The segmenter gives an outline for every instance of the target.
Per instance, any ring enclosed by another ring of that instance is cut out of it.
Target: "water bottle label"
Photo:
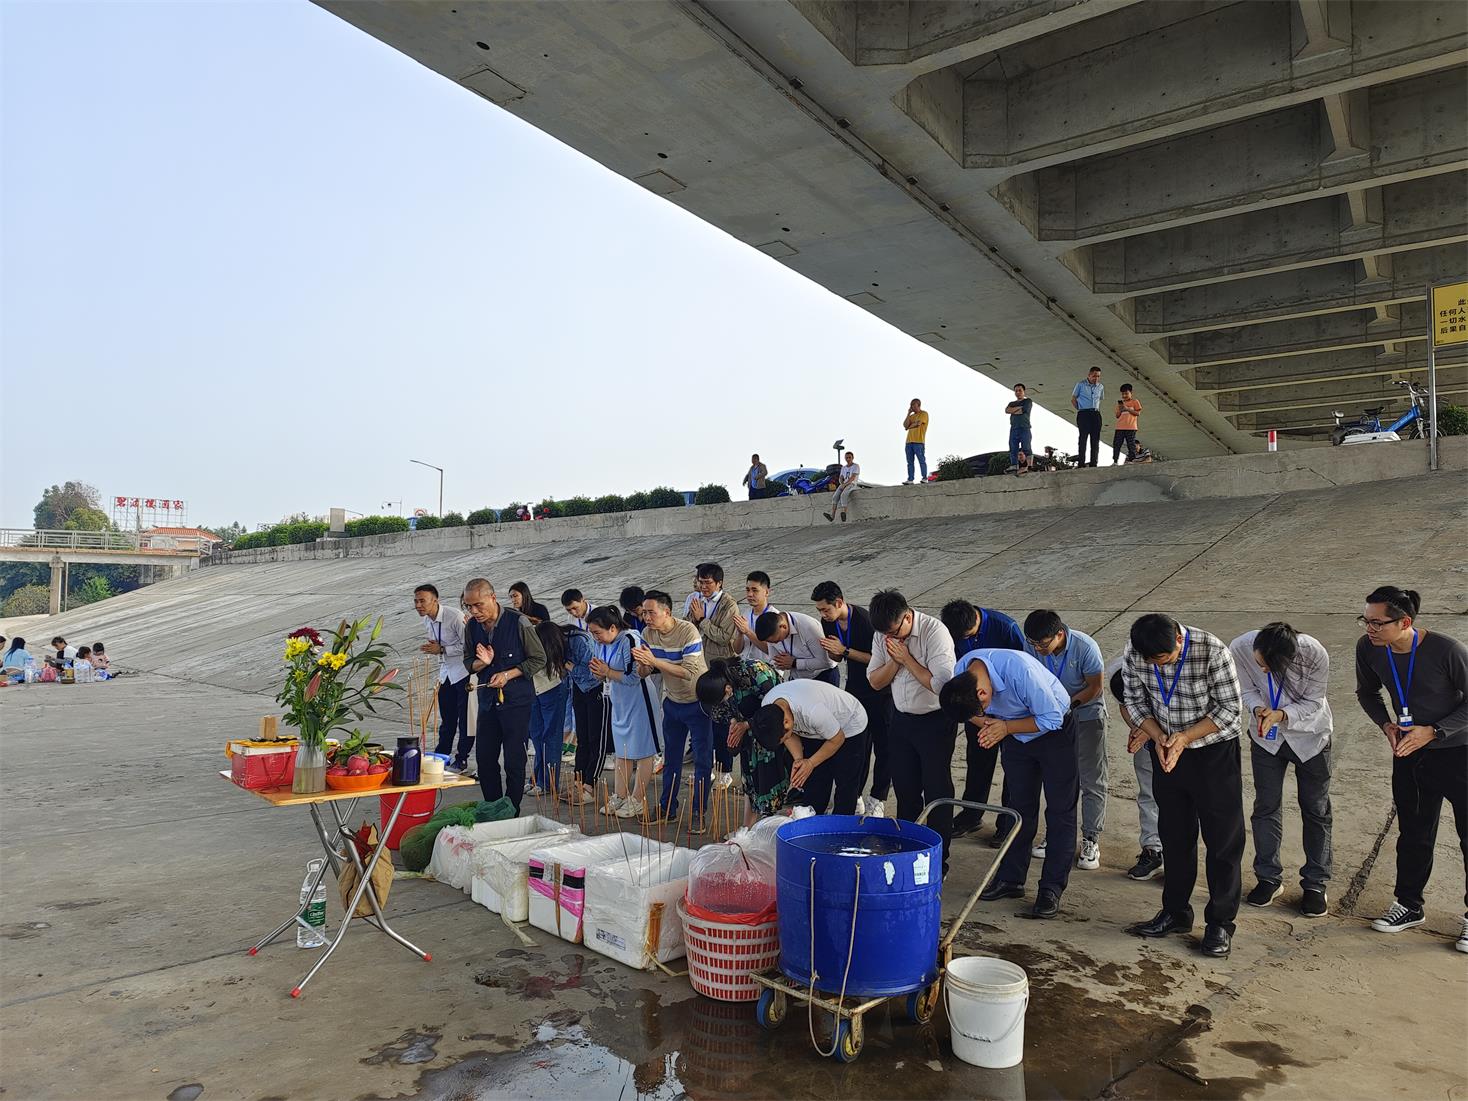
[[[307,923],[314,927],[324,929],[326,922],[326,904],[325,899],[309,903],[305,910],[304,916]]]

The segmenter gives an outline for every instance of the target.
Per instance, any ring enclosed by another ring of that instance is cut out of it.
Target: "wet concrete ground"
[[[487,561],[360,560],[216,571],[126,597],[92,621],[121,660],[151,671],[109,685],[4,689],[0,697],[5,753],[0,788],[0,1082],[5,1097],[272,1098],[992,1097],[997,1098],[1468,1097],[1468,958],[1451,950],[1463,885],[1450,821],[1443,823],[1425,928],[1386,938],[1368,927],[1391,894],[1393,830],[1384,749],[1353,705],[1349,662],[1338,658],[1331,691],[1337,722],[1332,916],[1303,920],[1294,883],[1271,908],[1243,912],[1231,960],[1206,961],[1182,939],[1141,943],[1120,930],[1156,909],[1161,887],[1123,876],[1136,853],[1134,787],[1125,753],[1111,740],[1112,795],[1099,872],[1074,871],[1058,921],[1019,918],[1020,902],[980,906],[959,937],[959,951],[1008,958],[1027,969],[1031,985],[1023,1068],[985,1073],[953,1058],[945,1019],[912,1026],[897,1005],[870,1013],[863,1055],[849,1067],[818,1056],[798,1006],[773,1034],[755,1025],[752,1009],[698,998],[683,979],[637,972],[533,930],[530,949],[464,894],[421,879],[396,882],[389,905],[397,928],[434,955],[428,965],[360,926],[299,1002],[287,997],[311,956],[281,942],[251,959],[243,950],[290,911],[313,843],[304,811],[269,809],[216,777],[224,738],[247,734],[270,705],[264,693],[279,636],[300,622],[393,605],[423,575],[446,583],[466,571],[525,576],[547,593],[571,577],[604,592],[647,560],[650,578],[674,582],[716,539],[540,549]],[[1137,610],[1166,608],[1225,637],[1283,613],[1343,655],[1354,641],[1355,601],[1387,572],[1430,595],[1428,625],[1467,638],[1463,497],[1452,484],[1390,486],[1396,521],[1420,533],[1416,560],[1398,563],[1372,529],[1341,528],[1339,518],[1371,515],[1381,486],[1273,499],[1099,509],[1050,521],[1116,550],[1081,563],[1039,517],[922,523],[875,540],[873,531],[791,536],[731,534],[728,569],[770,568],[790,607],[827,570],[860,594],[895,570],[924,607],[959,589],[1020,616],[1047,591],[1111,653]],[[993,857],[984,834],[958,841],[944,909],[952,916]],[[1328,560],[1297,553],[1308,533],[1336,532]],[[1298,817],[1287,811],[1285,866],[1299,866]],[[396,617],[394,642],[408,643],[407,617]],[[921,572],[903,562],[924,547]]]

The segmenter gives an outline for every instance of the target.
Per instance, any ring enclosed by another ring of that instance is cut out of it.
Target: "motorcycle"
[[[1031,470],[1037,472],[1044,472],[1074,469],[1078,466],[1078,457],[1058,450],[1051,446],[1045,446],[1043,456],[1035,456],[1031,465]]]
[[[1405,387],[1408,391],[1410,406],[1408,411],[1387,426],[1380,419],[1385,406],[1365,409],[1361,417],[1354,421],[1346,422],[1341,411],[1333,411],[1334,427],[1331,434],[1331,442],[1333,446],[1386,442],[1399,442],[1402,438],[1425,439],[1426,405],[1429,391],[1409,380],[1393,380],[1394,385]]]

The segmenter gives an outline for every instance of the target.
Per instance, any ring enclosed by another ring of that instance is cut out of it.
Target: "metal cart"
[[[776,967],[749,976],[763,989],[756,1004],[756,1019],[766,1029],[777,1028],[787,1016],[790,1000],[818,1008],[832,1015],[835,1023],[832,1057],[843,1063],[851,1063],[860,1055],[864,1043],[863,1015],[890,998],[884,996],[855,1001],[831,997],[790,980]],[[941,993],[943,978],[951,961],[953,941],[991,880],[1018,833],[1021,815],[1010,808],[950,798],[931,801],[918,816],[917,824],[924,824],[933,808],[946,805],[1008,817],[1012,821],[993,861],[940,942],[937,977],[928,986],[894,997],[905,998],[906,1016],[913,1022],[923,1024],[931,1020]]]

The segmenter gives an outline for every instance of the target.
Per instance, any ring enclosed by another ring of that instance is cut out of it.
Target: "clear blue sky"
[[[736,490],[752,450],[775,468],[826,462],[834,437],[846,437],[870,481],[902,480],[902,415],[914,395],[932,412],[928,459],[1004,447],[1008,392],[307,3],[32,3],[4,2],[0,334],[2,524],[24,527],[44,485],[76,478],[104,493],[188,499],[193,523],[267,523],[292,512],[382,511],[385,500],[436,509],[437,475],[408,461],[419,458],[447,468],[446,507],[463,511],[518,500],[721,482]],[[1036,441],[1075,446],[1069,425],[1036,409]]]

